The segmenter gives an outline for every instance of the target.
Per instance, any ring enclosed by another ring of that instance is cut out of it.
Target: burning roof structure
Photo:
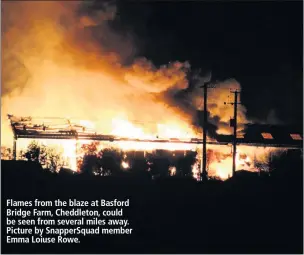
[[[203,140],[195,137],[193,138],[184,139],[172,137],[166,139],[160,138],[157,136],[153,139],[145,139],[138,137],[128,137],[103,134],[98,133],[93,129],[84,124],[80,124],[85,121],[55,118],[43,118],[21,117],[16,117],[12,115],[8,115],[14,135],[15,139],[21,138],[36,139],[70,139],[106,141],[123,141],[146,142],[184,143],[197,144],[203,143]],[[248,124],[241,134],[239,134],[237,138],[237,143],[245,145],[293,148],[303,148],[303,136],[301,132],[295,128],[292,127],[254,124]],[[223,145],[231,143],[233,140],[233,135],[217,135],[216,139],[209,140],[207,144],[216,144]],[[61,123],[55,122],[61,119]]]

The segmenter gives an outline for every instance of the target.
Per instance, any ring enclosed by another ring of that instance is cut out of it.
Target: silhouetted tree
[[[271,174],[274,176],[282,176],[280,177],[289,176],[295,176],[299,174],[299,172],[302,172],[303,168],[303,162],[300,150],[289,150],[282,153],[276,153],[272,155],[269,162],[269,166],[271,170]]]
[[[120,151],[114,149],[108,148],[101,151],[101,157],[100,161],[101,167],[101,175],[105,175],[103,176],[110,175],[114,175],[120,172],[121,170],[121,166],[123,158],[123,157]]]
[[[37,142],[33,141],[28,146],[26,151],[24,155],[25,158],[29,161],[39,162],[40,157],[41,153],[41,149],[39,144]]]
[[[56,151],[56,149],[42,145],[34,141],[28,145],[28,146],[24,154],[21,150],[21,156],[29,161],[40,163],[43,167],[52,171],[58,171],[63,165],[63,161],[61,156],[59,152]]]
[[[185,177],[191,177],[192,175],[192,167],[196,162],[196,157],[197,153],[192,151],[188,151],[185,156],[179,158],[177,161],[176,167],[177,175]]]
[[[157,176],[161,177],[165,177],[169,176],[169,172],[170,162],[168,158],[168,155],[165,155],[165,153],[163,150],[159,150],[155,152],[157,153],[151,155],[149,160],[150,164],[151,174],[156,177]]]
[[[123,158],[122,153],[118,150],[112,148],[108,148],[98,151],[98,147],[99,143],[97,142],[93,142],[91,143],[82,145],[81,150],[84,155],[83,158],[78,159],[78,167],[83,174],[92,175],[101,175],[103,176],[114,175],[121,171],[121,165]]]
[[[124,161],[128,162],[128,163],[130,167],[128,171],[131,173],[136,174],[147,174],[149,166],[147,160],[144,155],[144,152],[140,151],[141,152],[133,151],[128,151],[130,152],[126,152],[124,156]]]
[[[77,166],[78,168],[82,173],[87,175],[100,174],[101,162],[101,153],[98,153],[98,147],[99,143],[97,142],[93,142],[89,144],[83,144],[80,149],[82,154],[84,155],[83,157],[78,159],[77,162]]]
[[[58,172],[60,168],[63,167],[64,163],[62,158],[60,154],[53,148],[48,148],[46,154],[46,168],[51,169],[49,170]]]
[[[101,158],[97,155],[84,155],[81,167],[81,169],[80,169],[83,174],[92,175],[92,174],[96,174],[96,175],[100,174],[101,170]]]
[[[32,141],[28,146],[24,156],[28,161],[31,161],[39,163],[44,167],[47,168],[48,164],[48,149],[45,145],[41,145],[35,141]]]
[[[143,158],[134,158],[132,161],[131,166],[132,166],[130,170],[131,172],[138,173],[145,172],[147,171],[149,166],[148,165],[147,160]]]
[[[1,159],[7,160],[11,160],[13,158],[13,154],[11,148],[3,147],[1,147]]]

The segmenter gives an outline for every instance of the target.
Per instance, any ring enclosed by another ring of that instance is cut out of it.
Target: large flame
[[[25,116],[56,116],[82,119],[79,123],[99,133],[139,139],[171,138],[188,139],[201,136],[200,121],[197,116],[203,105],[202,90],[199,83],[187,90],[189,83],[187,76],[190,69],[189,63],[172,62],[167,65],[157,68],[149,61],[144,58],[135,59],[131,65],[123,65],[125,60],[133,57],[135,47],[130,36],[121,35],[113,31],[107,23],[115,18],[116,7],[112,5],[104,5],[102,9],[87,12],[86,2],[66,1],[4,1],[2,8],[3,33],[2,40],[2,71],[1,140],[2,145],[11,146],[13,136],[5,118],[7,113]],[[229,94],[229,89],[240,89],[239,83],[232,79],[217,84],[217,89],[210,89],[208,100],[209,119],[218,129],[218,133],[231,133],[228,123],[233,110],[223,104]],[[173,150],[199,150],[197,145],[177,143],[120,142],[116,145],[123,150],[142,150],[146,151],[158,149]],[[231,167],[231,155],[223,157],[209,164],[210,174],[213,170],[222,178],[227,178]],[[77,148],[74,141],[56,141],[63,149],[64,156],[69,158],[71,168],[76,169]],[[238,116],[240,126],[247,121],[245,115],[245,108],[240,106]],[[199,174],[199,162],[193,166],[194,176]],[[240,159],[239,165],[250,162],[250,158]],[[127,161],[122,166],[127,169]]]

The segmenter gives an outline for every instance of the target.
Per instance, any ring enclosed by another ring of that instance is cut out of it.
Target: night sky
[[[303,105],[302,51],[303,47],[302,22],[302,1],[260,1],[252,2],[188,1],[120,1],[118,5],[118,21],[120,25],[120,29],[132,34],[136,42],[137,49],[136,56],[144,56],[158,65],[165,64],[172,60],[189,61],[192,67],[212,71],[213,78],[218,79],[234,78],[240,82],[242,87],[242,102],[247,108],[249,117],[271,122],[271,116],[276,115],[279,120],[285,124],[295,124],[302,127]]]

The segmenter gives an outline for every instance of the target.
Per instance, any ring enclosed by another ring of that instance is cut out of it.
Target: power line
[[[240,91],[236,90],[232,91],[229,91],[234,94],[234,102],[230,102],[228,103],[224,102],[224,104],[230,104],[234,106],[234,118],[230,120],[230,126],[234,127],[233,128],[233,157],[232,172],[232,176],[234,176],[236,171],[236,161],[237,143],[237,105],[241,103],[239,102],[238,101],[238,94],[240,94]]]

